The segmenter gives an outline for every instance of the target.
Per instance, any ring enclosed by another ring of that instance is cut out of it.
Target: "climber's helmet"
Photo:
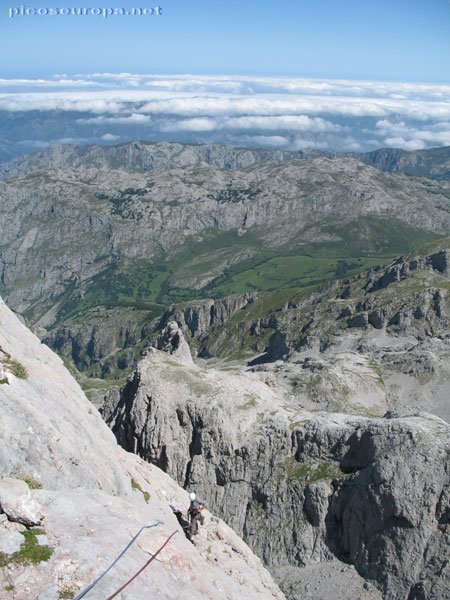
[[[194,501],[196,498],[196,494],[193,492],[192,491],[189,495],[191,501]]]

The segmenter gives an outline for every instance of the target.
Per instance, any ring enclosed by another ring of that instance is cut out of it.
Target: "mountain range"
[[[115,145],[65,145],[55,142],[41,151],[12,159],[0,161],[0,178],[6,178],[26,174],[36,170],[57,167],[121,169],[127,171],[146,171],[156,168],[172,165],[184,166],[201,163],[228,169],[238,169],[262,162],[270,162],[279,163],[323,157],[330,158],[352,158],[386,172],[396,172],[439,179],[450,179],[450,147],[439,147],[426,150],[410,151],[393,148],[384,148],[370,152],[360,153],[348,153],[306,149],[294,152],[265,148],[253,149],[211,144],[198,145],[169,142],[147,142],[137,141]]]
[[[10,307],[58,354],[77,377],[92,402],[91,407],[57,359],[0,302],[0,386],[8,392],[2,474],[42,482],[47,489],[30,493],[49,518],[48,541],[59,549],[58,536],[74,537],[62,524],[76,518],[76,512],[58,512],[59,490],[73,503],[72,483],[84,486],[90,516],[99,512],[89,462],[109,453],[97,481],[107,504],[118,494],[135,523],[145,514],[135,494],[151,494],[153,514],[164,514],[167,490],[181,501],[186,488],[207,496],[210,508],[234,529],[233,535],[212,519],[199,546],[207,587],[215,576],[234,599],[236,581],[257,597],[320,600],[332,597],[349,600],[447,600],[449,585],[449,488],[450,224],[450,183],[448,179],[448,148],[417,152],[382,150],[366,155],[326,155],[320,152],[289,153],[228,147],[134,143],[112,147],[70,147],[55,145],[39,153],[3,164],[0,185],[0,290]],[[57,600],[60,563],[52,559],[49,569],[30,570],[29,577],[39,578],[44,600]],[[75,567],[81,581],[64,575],[64,587],[79,588],[89,578],[77,541]],[[234,534],[239,534],[259,556],[283,591],[278,589]],[[25,598],[19,571],[12,571],[3,584]],[[95,405],[123,448],[140,456],[132,458],[114,446],[98,416]],[[121,544],[126,536],[111,511],[106,515]],[[75,420],[86,449],[79,455],[73,447]],[[32,439],[19,423],[23,413],[38,434]],[[228,564],[221,553],[233,563],[228,580],[219,573]],[[99,553],[96,539],[82,546],[92,554]],[[127,487],[127,476],[136,483],[134,496]],[[101,435],[98,444],[91,443],[97,428]],[[18,448],[18,458],[10,458],[10,448]],[[171,594],[176,594],[176,582],[170,578]],[[51,427],[64,433],[62,443]]]
[[[145,322],[163,313],[170,304],[198,299],[312,286],[332,278],[352,275],[390,259],[416,245],[450,234],[450,184],[443,180],[384,172],[350,157],[322,157],[298,159],[289,153],[217,147],[135,143],[116,147],[66,147],[57,145],[22,160],[3,165],[4,181],[0,182],[1,209],[0,289],[10,305],[59,348],[68,330],[75,331],[81,321],[93,324],[98,313],[115,309],[121,320],[109,319],[107,327],[115,330],[113,337],[124,337],[122,322]],[[447,151],[425,153],[429,176],[443,175]],[[88,369],[99,360],[95,355],[86,361],[76,358],[93,352],[75,345],[71,357],[80,369]],[[117,364],[136,364],[130,341],[122,343],[130,350],[115,357]],[[374,159],[377,164],[389,162],[379,154]],[[417,163],[423,153],[411,154]],[[96,366],[90,374],[100,374]]]

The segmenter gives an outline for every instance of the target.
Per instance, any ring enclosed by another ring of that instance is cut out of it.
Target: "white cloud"
[[[77,119],[77,122],[83,124],[92,124],[96,125],[111,124],[121,124],[119,125],[138,124],[148,123],[152,120],[151,116],[134,113],[130,114],[132,115],[124,116],[109,117],[101,116],[84,119]]]
[[[191,119],[184,119],[177,121],[164,122],[159,125],[159,130],[163,132],[197,131],[198,132],[209,132],[220,128],[219,122],[213,119],[207,118],[195,118]]]
[[[343,139],[342,149],[343,151],[350,152],[359,152],[363,150],[361,144],[351,137],[350,137]]]
[[[124,73],[100,73],[71,75],[59,74],[47,79],[0,79],[0,110],[12,111],[53,110],[90,113],[70,121],[80,129],[71,130],[72,139],[90,139],[90,126],[107,126],[105,136],[93,139],[108,142],[126,138],[126,127],[142,126],[142,131],[152,139],[174,139],[225,142],[237,136],[249,144],[261,143],[270,145],[345,149],[356,151],[394,142],[408,148],[450,144],[450,86],[397,82],[377,82],[276,77],[258,77],[215,75],[164,75]]]
[[[401,148],[407,150],[418,150],[423,149],[427,146],[422,140],[412,139],[406,140],[401,137],[394,137],[392,138],[386,138],[385,142],[388,147]]]
[[[96,138],[71,137],[63,137],[65,138],[60,138],[52,141],[54,141],[64,145],[72,144],[77,145],[96,143]]]
[[[109,133],[105,133],[107,134],[102,135],[100,139],[103,141],[108,142],[112,142],[116,141],[120,139],[120,136]]]
[[[381,119],[393,114],[423,120],[434,118],[442,120],[450,118],[450,86],[422,84],[285,78],[270,78],[215,76],[162,76],[122,73],[117,75],[96,73],[89,75],[76,75],[69,78],[59,75],[47,80],[13,79],[0,79],[0,89],[8,93],[0,94],[0,108],[11,110],[54,109],[111,113],[118,113],[126,109],[129,102],[137,102],[145,104],[138,111],[147,114],[160,114],[193,117],[242,116],[246,115],[261,116],[308,115],[330,114],[353,117],[372,116]],[[26,89],[26,92],[11,91],[11,88]]]
[[[165,122],[159,127],[160,131],[170,132],[183,131],[208,131],[229,129],[248,130],[266,130],[313,131],[318,132],[339,131],[341,127],[328,121],[318,118],[313,118],[303,115],[295,116],[291,115],[273,117],[259,116],[228,117],[215,119],[207,118],[182,119],[177,121]]]
[[[339,125],[334,124],[321,118],[311,118],[305,115],[286,115],[284,116],[267,117],[265,116],[250,116],[235,118],[229,118],[224,121],[224,127],[228,128],[247,129],[284,130],[301,131],[314,131],[318,132],[337,131],[341,129]]]
[[[39,150],[48,147],[51,143],[44,141],[25,139],[27,140],[22,140],[16,143],[20,146],[31,147],[38,149],[36,150]]]
[[[376,123],[377,132],[382,136],[386,136],[384,142],[388,145],[394,145],[411,150],[426,148],[428,144],[441,145],[450,145],[450,122],[439,122],[423,127],[408,124],[404,121],[398,122],[392,122],[388,120],[381,120]]]

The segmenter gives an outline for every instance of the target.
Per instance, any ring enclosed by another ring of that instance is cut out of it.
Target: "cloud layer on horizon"
[[[0,128],[0,138],[23,144],[27,140],[36,147],[54,141],[68,143],[68,139],[87,140],[99,143],[115,143],[132,139],[180,141],[198,143],[220,143],[271,146],[294,150],[308,148],[360,151],[385,146],[393,146],[413,150],[450,144],[450,86],[414,83],[233,76],[150,75],[94,73],[90,75],[57,75],[48,79],[0,79],[0,110],[9,113],[33,114],[33,119],[51,119],[50,111],[58,111],[61,132],[56,122],[42,134],[36,131],[33,140],[18,131],[8,134]]]

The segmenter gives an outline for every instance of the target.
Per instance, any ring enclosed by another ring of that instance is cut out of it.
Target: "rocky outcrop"
[[[450,481],[448,462],[450,447],[450,428],[444,421],[426,414],[378,419],[371,419],[340,414],[312,414],[298,409],[294,398],[268,384],[263,373],[223,372],[184,366],[155,349],[140,363],[136,372],[119,394],[111,394],[104,405],[103,414],[121,445],[163,468],[185,487],[197,489],[267,564],[290,598],[296,598],[302,568],[338,559],[353,565],[364,579],[377,585],[385,599],[418,598],[419,590],[426,586],[427,600],[447,598],[450,581],[445,565],[449,559],[447,498]]]
[[[131,600],[142,598],[143,590],[151,589],[152,597],[160,600],[182,596],[190,600],[246,597],[256,600],[282,600],[283,596],[268,573],[242,540],[218,518],[206,512],[206,523],[193,545],[185,538],[169,504],[185,510],[189,504],[188,494],[159,469],[124,451],[117,446],[115,438],[64,367],[61,360],[26,329],[0,300],[0,348],[9,358],[8,382],[1,381],[0,444],[0,595],[7,600],[53,600],[75,596],[107,568],[144,525],[153,525],[152,529],[145,530],[116,565],[86,596],[98,600],[106,598],[118,589],[144,565],[173,532],[177,532],[157,558],[121,595]],[[25,376],[17,368],[23,366]]]
[[[156,341],[156,347],[161,350],[173,356],[180,362],[191,364],[193,363],[189,347],[178,324],[174,321],[169,321],[167,325],[159,335]]]
[[[368,278],[365,290],[368,294],[385,288],[392,283],[407,279],[413,272],[428,270],[433,270],[448,278],[450,277],[450,250],[443,249],[438,252],[429,255],[422,258],[415,257],[410,260],[405,260],[404,257],[399,257],[394,264],[386,269],[374,269],[368,273]]]
[[[200,337],[208,331],[210,327],[220,328],[236,313],[254,302],[258,295],[257,293],[244,293],[246,294],[233,295],[221,299],[192,302],[185,305],[176,305],[170,308],[161,318],[161,323],[165,323],[169,318],[175,320],[181,324],[185,330],[189,332],[192,337]]]

